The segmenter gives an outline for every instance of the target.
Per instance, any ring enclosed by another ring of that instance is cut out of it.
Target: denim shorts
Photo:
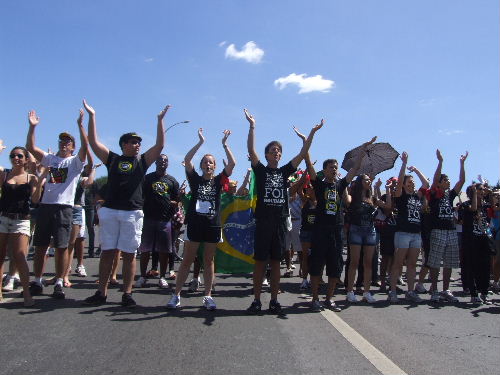
[[[400,232],[396,232],[394,238],[394,244],[395,248],[405,249],[412,248],[421,248],[422,242],[420,233]]]
[[[74,206],[72,209],[72,225],[78,225],[82,226],[84,222],[83,215],[82,216],[83,211],[83,207],[81,206]]]
[[[376,232],[374,226],[365,226],[351,225],[349,231],[349,244],[353,245],[368,246],[376,246]]]

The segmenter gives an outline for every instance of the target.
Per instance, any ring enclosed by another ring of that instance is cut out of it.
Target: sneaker
[[[415,291],[409,291],[405,293],[405,296],[406,300],[416,303],[421,303],[422,301],[422,300],[419,296]]]
[[[190,281],[189,288],[189,292],[194,292],[198,291],[199,288],[201,283],[199,278],[194,279],[194,278]]]
[[[169,276],[166,278],[169,280],[174,280],[176,279],[176,275],[174,271],[172,269],[169,273]]]
[[[493,302],[489,299],[487,294],[481,294],[480,297],[480,299],[483,301],[481,302],[487,305],[491,305],[492,303]]]
[[[362,294],[364,295],[363,296],[362,301],[364,301],[370,303],[376,303],[377,301],[372,295],[370,292],[366,292]]]
[[[82,277],[86,277],[87,275],[86,270],[84,266],[85,265],[80,265],[76,267],[75,272],[78,276]]]
[[[216,309],[216,305],[214,299],[210,296],[204,296],[203,299],[203,305],[207,310],[211,311]]]
[[[32,282],[31,282],[29,287],[31,296],[35,296],[42,295],[43,291],[43,286],[40,284],[34,281]]]
[[[296,266],[292,263],[290,267],[293,271],[294,270],[296,269]]]
[[[148,271],[147,270],[146,276],[152,278],[158,277],[159,275],[159,271],[152,269]]]
[[[2,291],[5,292],[10,292],[14,290],[15,288],[15,279],[14,277],[6,276],[5,280],[4,285],[2,288]]]
[[[267,278],[264,278],[262,285],[262,286],[269,287],[270,283],[269,285],[269,282]]]
[[[387,301],[389,301],[391,303],[398,303],[399,301],[396,291],[389,291]]]
[[[63,286],[59,284],[57,284],[54,286],[54,290],[52,294],[52,297],[58,299],[63,299],[65,298],[65,294],[63,290]]]
[[[134,288],[141,288],[145,287],[147,282],[145,278],[141,276],[134,284]]]
[[[121,305],[122,307],[133,308],[137,306],[137,304],[133,298],[131,293],[123,293],[122,298]]]
[[[353,303],[357,303],[358,301],[358,300],[355,294],[351,291],[352,292],[347,292],[346,299],[348,302]]]
[[[455,303],[459,302],[458,298],[456,298],[450,290],[446,290],[441,292],[441,296],[447,301],[450,302]]]
[[[418,293],[424,294],[428,292],[424,285],[422,283],[418,282],[419,283],[416,283],[415,287],[415,291]]]
[[[99,290],[97,291],[96,291],[94,295],[85,299],[82,303],[82,305],[96,306],[101,305],[106,303],[107,296],[103,296]]]
[[[482,299],[478,296],[471,296],[471,298],[470,302],[475,305],[481,305],[483,303]]]
[[[169,285],[166,279],[162,277],[163,278],[160,278],[158,283],[158,287],[162,289],[168,289],[169,287]]]
[[[401,275],[398,279],[397,284],[397,285],[401,286],[405,286],[407,285],[405,281],[403,279]]]
[[[441,295],[440,294],[437,290],[432,292],[430,301],[435,303],[439,303],[441,299]]]
[[[280,304],[277,300],[271,300],[269,304],[269,308],[268,309],[269,313],[276,314],[282,314],[282,308]]]
[[[169,309],[176,309],[180,307],[181,306],[180,301],[180,296],[176,295],[177,294],[172,294],[172,296],[169,302],[167,303],[166,308]]]
[[[315,312],[319,312],[323,310],[323,308],[319,301],[317,300],[312,300],[311,303],[310,307],[311,311]]]
[[[260,301],[258,300],[254,300],[250,306],[246,311],[249,314],[257,314],[261,313],[262,305]]]
[[[289,278],[293,276],[293,270],[290,268],[286,270],[283,276],[285,278]]]
[[[341,310],[341,308],[337,306],[335,302],[330,300],[325,300],[323,303],[324,308],[331,310],[335,312],[340,312]]]
[[[301,284],[300,286],[300,290],[306,290],[308,287],[308,280],[306,279],[304,279]]]

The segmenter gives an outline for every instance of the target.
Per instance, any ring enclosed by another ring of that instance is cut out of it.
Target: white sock
[[[61,278],[57,278],[55,285],[58,285],[63,286],[63,279]]]

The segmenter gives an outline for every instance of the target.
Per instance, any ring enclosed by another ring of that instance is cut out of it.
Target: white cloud
[[[424,107],[428,107],[432,106],[436,104],[437,100],[436,98],[431,98],[427,99],[422,99],[418,100],[418,105]]]
[[[149,63],[153,62],[154,60],[154,58],[150,57],[149,58],[145,58],[144,61],[144,62]]]
[[[258,47],[256,43],[252,41],[248,41],[239,52],[234,45],[235,44],[231,44],[226,48],[225,55],[226,58],[230,58],[238,60],[241,59],[247,62],[256,64],[260,63],[264,55],[264,50]]]
[[[438,133],[441,134],[448,136],[453,135],[460,134],[464,133],[464,131],[459,129],[440,129],[439,128]]]
[[[218,44],[219,47],[224,47],[222,46],[226,45],[227,42],[225,41],[223,41]]]
[[[293,73],[287,76],[278,78],[274,81],[274,85],[278,87],[281,91],[282,90],[289,85],[295,85],[299,87],[299,94],[307,93],[317,91],[325,93],[329,92],[334,86],[335,82],[331,80],[325,79],[320,75],[312,76],[308,78],[306,73],[300,74]]]

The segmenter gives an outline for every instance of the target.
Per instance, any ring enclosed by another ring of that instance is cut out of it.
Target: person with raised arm
[[[430,187],[427,179],[416,167],[412,166],[408,167],[409,172],[414,172],[419,178],[422,184],[419,190],[415,192],[415,185],[412,175],[405,174],[408,160],[408,154],[404,151],[401,156],[402,163],[393,199],[398,213],[397,218],[397,230],[394,237],[395,251],[390,276],[390,289],[388,299],[390,303],[398,303],[397,290],[397,282],[402,272],[403,265],[405,262],[407,271],[406,273],[408,290],[405,295],[406,299],[417,304],[422,301],[414,289],[416,272],[416,264],[422,243],[421,238],[421,216],[426,190]]]
[[[342,253],[343,245],[342,237],[343,223],[342,209],[343,211],[342,196],[348,185],[356,175],[359,169],[367,147],[375,142],[376,136],[362,145],[362,151],[357,156],[356,162],[344,178],[338,179],[338,163],[336,159],[326,159],[323,163],[322,178],[319,178],[312,164],[308,152],[305,159],[308,170],[317,201],[315,220],[313,228],[309,272],[311,276],[311,291],[312,295],[311,310],[316,312],[326,308],[335,311],[341,311],[332,299],[336,284],[340,281],[343,265]],[[318,293],[322,270],[325,266],[328,279],[327,291],[324,303],[320,305]],[[298,130],[294,129],[299,137],[305,141],[305,136],[301,135]]]
[[[39,207],[36,220],[36,226],[33,243],[35,247],[34,266],[34,280],[30,285],[30,291],[32,295],[39,295],[43,293],[42,278],[47,250],[53,237],[53,245],[55,249],[55,283],[52,297],[64,300],[63,281],[69,262],[67,251],[70,236],[74,199],[79,177],[83,169],[88,147],[88,141],[79,115],[77,122],[80,135],[81,146],[77,154],[72,155],[76,148],[75,138],[67,132],[60,133],[58,137],[58,150],[56,154],[47,153],[35,145],[35,130],[41,120],[33,110],[28,113],[29,125],[26,147],[42,165],[47,168],[46,182],[44,186],[44,192]]]
[[[185,169],[191,192],[190,200],[186,215],[188,241],[184,245],[184,255],[177,274],[175,291],[167,305],[167,309],[175,309],[180,307],[180,296],[181,290],[188,276],[191,265],[194,261],[200,244],[204,243],[204,272],[205,294],[202,303],[207,310],[216,310],[216,304],[211,294],[214,277],[214,258],[217,245],[221,239],[220,202],[222,189],[228,182],[236,163],[233,154],[227,144],[227,140],[232,131],[224,129],[222,143],[228,161],[221,173],[215,176],[216,160],[212,154],[205,154],[202,158],[199,165],[202,172],[201,177],[196,171],[192,161],[193,157],[205,141],[201,127],[198,131],[199,142],[185,155]]]
[[[458,300],[449,289],[451,274],[453,268],[458,268],[460,264],[458,236],[455,227],[453,203],[454,199],[459,195],[462,187],[465,182],[465,170],[464,165],[468,155],[468,151],[460,157],[460,173],[459,180],[451,190],[449,176],[442,173],[443,158],[440,151],[437,149],[436,154],[438,160],[438,164],[433,178],[433,182],[427,198],[428,198],[432,223],[430,243],[430,250],[428,260],[428,265],[430,269],[431,281],[431,302],[439,302],[441,298],[449,302],[458,302]],[[438,275],[442,263],[443,265],[443,290],[440,294],[437,289]]]
[[[286,218],[288,214],[288,205],[287,182],[290,175],[295,172],[298,166],[308,152],[315,133],[324,125],[323,120],[312,128],[299,153],[285,165],[278,168],[282,153],[282,144],[277,141],[272,141],[265,146],[266,167],[261,163],[255,149],[254,141],[256,120],[245,108],[244,112],[249,125],[247,146],[252,168],[255,175],[255,179],[257,198],[255,213],[256,223],[254,243],[254,256],[255,262],[253,276],[253,282],[254,300],[246,311],[250,314],[257,314],[261,312],[262,304],[260,300],[262,284],[267,263],[270,262],[271,268],[271,299],[269,305],[270,313],[282,314],[282,309],[277,299],[280,280],[280,262],[283,257],[285,249],[286,223]]]
[[[164,146],[165,139],[163,119],[171,106],[167,105],[157,116],[156,141],[154,145],[144,153],[140,153],[142,138],[134,132],[124,133],[119,140],[122,156],[109,150],[98,138],[95,120],[95,110],[83,99],[85,108],[89,115],[89,124],[88,129],[90,145],[96,156],[106,165],[108,172],[108,178],[104,204],[99,210],[101,253],[99,268],[99,286],[94,295],[84,300],[83,305],[98,305],[106,303],[109,279],[112,272],[113,262],[116,254],[120,251],[123,257],[123,293],[121,303],[122,307],[133,307],[137,304],[132,297],[132,289],[136,266],[135,255],[141,239],[143,219],[143,186],[144,178],[148,168],[159,156]]]

